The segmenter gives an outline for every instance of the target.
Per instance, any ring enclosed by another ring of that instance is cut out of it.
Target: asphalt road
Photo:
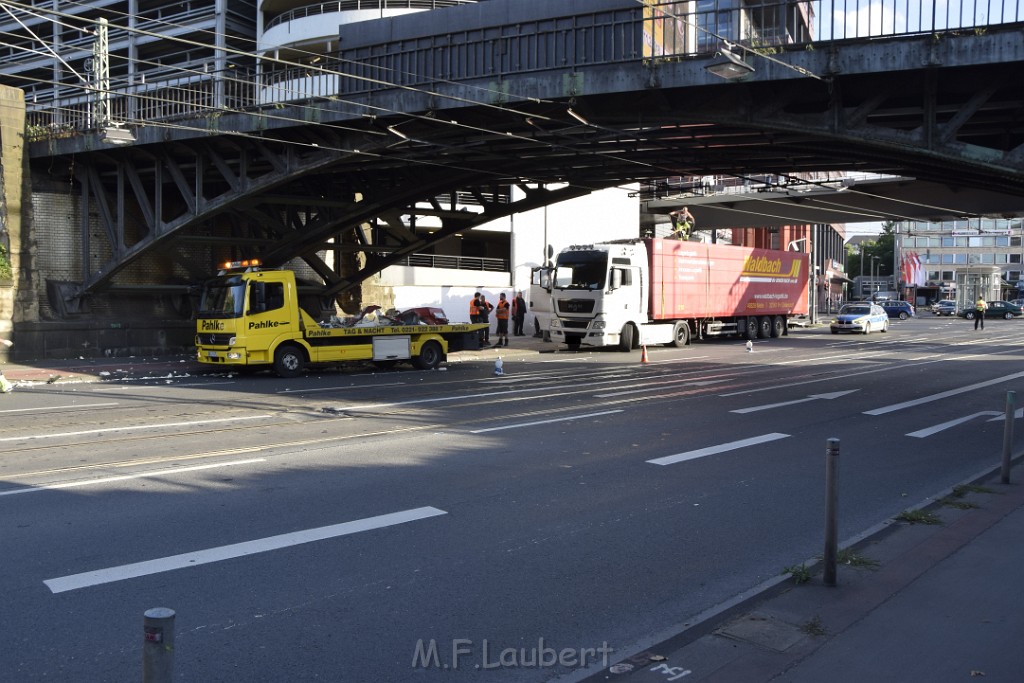
[[[671,632],[699,613],[822,551],[825,440],[840,438],[840,539],[854,535],[999,460],[1006,392],[1022,389],[1022,321],[993,321],[976,334],[964,320],[927,317],[893,324],[888,334],[834,336],[820,328],[757,344],[750,354],[736,339],[649,350],[650,362],[615,352],[541,354],[506,364],[506,376],[495,378],[491,362],[461,362],[439,371],[328,371],[286,381],[269,375],[192,377],[23,388],[0,403],[1,667],[5,680],[141,681],[142,614],[157,605],[176,610],[175,681],[571,681],[601,666],[603,650],[621,651]]]

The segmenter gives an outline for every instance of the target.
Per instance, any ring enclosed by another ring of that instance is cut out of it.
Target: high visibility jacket
[[[506,320],[509,319],[509,302],[500,300],[497,304],[495,315],[496,319],[502,319]]]
[[[469,305],[469,314],[471,317],[479,315],[479,308],[477,305],[477,299],[473,299]]]
[[[987,303],[982,300],[979,300],[976,304],[976,310],[980,312],[986,310],[988,306],[987,307]]]

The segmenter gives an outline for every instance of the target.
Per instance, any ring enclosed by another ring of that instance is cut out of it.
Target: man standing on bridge
[[[687,240],[693,227],[695,222],[687,207],[670,212],[669,215],[673,223],[673,228],[672,237],[682,240]]]

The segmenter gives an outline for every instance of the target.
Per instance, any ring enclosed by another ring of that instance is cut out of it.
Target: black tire
[[[908,315],[905,311],[901,311],[898,316],[900,320],[906,320],[908,319]]]
[[[1014,315],[1012,312],[1006,312],[1004,315],[1004,319],[1009,320],[1013,319]]]
[[[883,324],[881,331],[883,333],[887,333],[889,328],[889,322],[887,319]]]
[[[784,316],[776,316],[772,318],[771,337],[776,338],[783,336],[786,331],[786,320]]]
[[[675,322],[673,329],[673,341],[669,344],[677,348],[681,348],[685,346],[689,343],[690,331],[688,323],[684,322]]]
[[[763,339],[769,339],[772,335],[772,320],[769,316],[758,317],[758,338]]]
[[[413,359],[413,363],[418,369],[425,370],[431,370],[437,367],[442,361],[444,357],[444,353],[441,344],[435,340],[429,340],[421,346],[419,355]]]
[[[757,317],[748,317],[746,320],[746,326],[745,335],[746,339],[751,340],[757,339],[758,329]]]
[[[632,350],[634,341],[634,329],[631,324],[627,323],[623,327],[620,333],[620,341],[618,347],[621,352],[628,352]]]
[[[864,328],[863,332],[864,336],[869,334],[871,330],[871,326],[870,322],[866,322]]]
[[[300,347],[292,344],[285,344],[278,347],[275,352],[273,366],[276,373],[279,377],[286,378],[290,378],[295,377],[302,373],[306,364],[306,359],[304,353]]]
[[[975,317],[975,313],[972,311],[967,311],[964,315],[965,319],[969,320],[973,320]]]

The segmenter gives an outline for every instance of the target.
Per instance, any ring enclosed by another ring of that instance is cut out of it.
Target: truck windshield
[[[599,290],[604,288],[606,279],[608,253],[603,251],[571,251],[560,254],[558,258],[554,285],[555,289],[576,289]]]
[[[244,307],[245,283],[241,277],[234,276],[211,280],[204,284],[198,316],[204,318],[237,318],[242,316]]]

